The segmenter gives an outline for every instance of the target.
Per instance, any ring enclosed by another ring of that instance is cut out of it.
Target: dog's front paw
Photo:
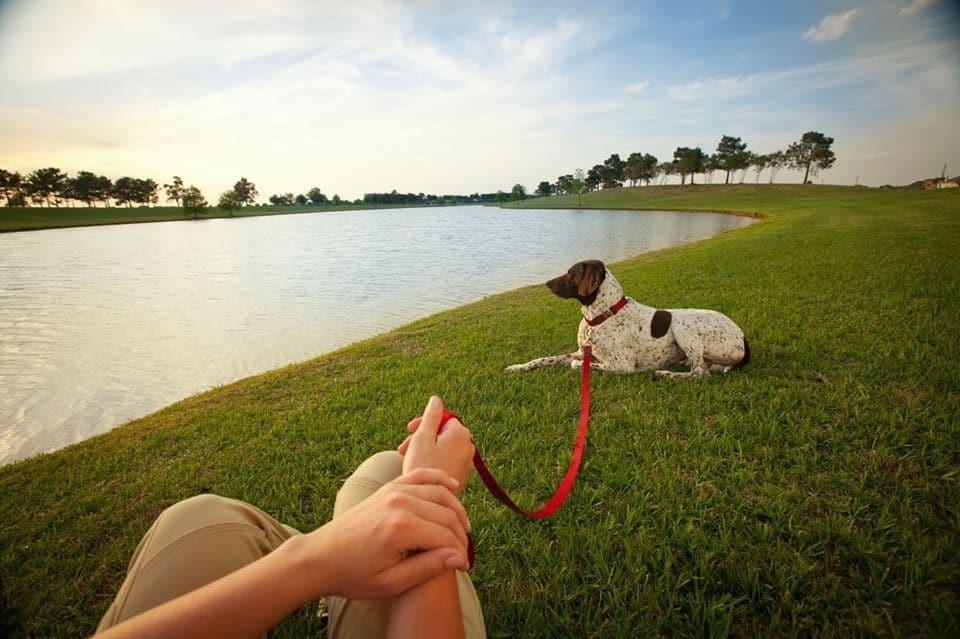
[[[519,364],[515,365],[506,366],[505,371],[512,372],[521,372],[526,370],[524,364]]]
[[[654,381],[658,381],[662,379],[666,376],[665,371],[659,370],[655,370],[651,372],[651,379]]]
[[[570,365],[573,370],[581,370],[583,366],[583,361],[578,359],[577,359],[570,361]]]

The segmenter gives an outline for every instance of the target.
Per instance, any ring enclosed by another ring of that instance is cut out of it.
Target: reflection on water
[[[81,228],[0,235],[0,464],[65,446],[213,386],[331,350],[429,314],[496,292],[543,281],[581,257],[613,260],[698,239],[750,223],[749,219],[715,214],[603,211],[523,211],[467,206],[436,209],[394,209]]]

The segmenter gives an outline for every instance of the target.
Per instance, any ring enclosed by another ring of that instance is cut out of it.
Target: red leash
[[[484,462],[478,448],[476,448],[473,461],[476,471],[491,494],[513,511],[531,520],[538,520],[548,518],[557,512],[569,495],[577,479],[587,439],[590,410],[590,378],[592,351],[590,345],[583,345],[583,362],[581,380],[581,399],[579,423],[570,462],[567,470],[552,497],[539,509],[527,511],[519,507],[499,484]],[[470,538],[468,551],[470,567],[474,566],[475,558],[472,538]],[[453,418],[461,419],[456,414],[444,410],[440,426]]]

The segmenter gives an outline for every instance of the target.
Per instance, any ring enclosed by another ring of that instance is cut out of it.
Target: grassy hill
[[[492,636],[957,635],[960,631],[960,366],[960,192],[894,192],[836,187],[702,186],[626,189],[583,196],[584,207],[732,210],[761,213],[766,221],[706,241],[624,261],[611,267],[632,296],[653,306],[717,308],[737,320],[749,336],[754,361],[741,372],[699,380],[653,382],[646,376],[594,375],[594,413],[583,473],[568,503],[554,519],[526,524],[497,503],[475,479],[465,494],[480,558],[473,575]],[[339,483],[368,455],[401,442],[405,423],[434,391],[463,415],[494,472],[519,502],[532,507],[551,493],[567,462],[578,410],[578,376],[567,368],[506,375],[504,365],[573,348],[579,310],[537,286],[505,293],[437,315],[325,356],[212,390],[65,450],[0,468],[0,616],[10,633],[67,637],[91,632],[122,580],[127,560],[154,516],[177,500],[206,491],[248,500],[302,530],[327,521]],[[287,637],[316,630],[316,620],[307,609],[281,627]],[[526,201],[522,206],[569,206],[569,197]]]

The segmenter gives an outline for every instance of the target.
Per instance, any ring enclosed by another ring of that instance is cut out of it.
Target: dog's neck
[[[606,312],[624,296],[623,290],[620,284],[609,270],[607,270],[604,279],[599,288],[595,298],[591,304],[582,306],[582,311],[583,315],[586,319],[591,320]]]

